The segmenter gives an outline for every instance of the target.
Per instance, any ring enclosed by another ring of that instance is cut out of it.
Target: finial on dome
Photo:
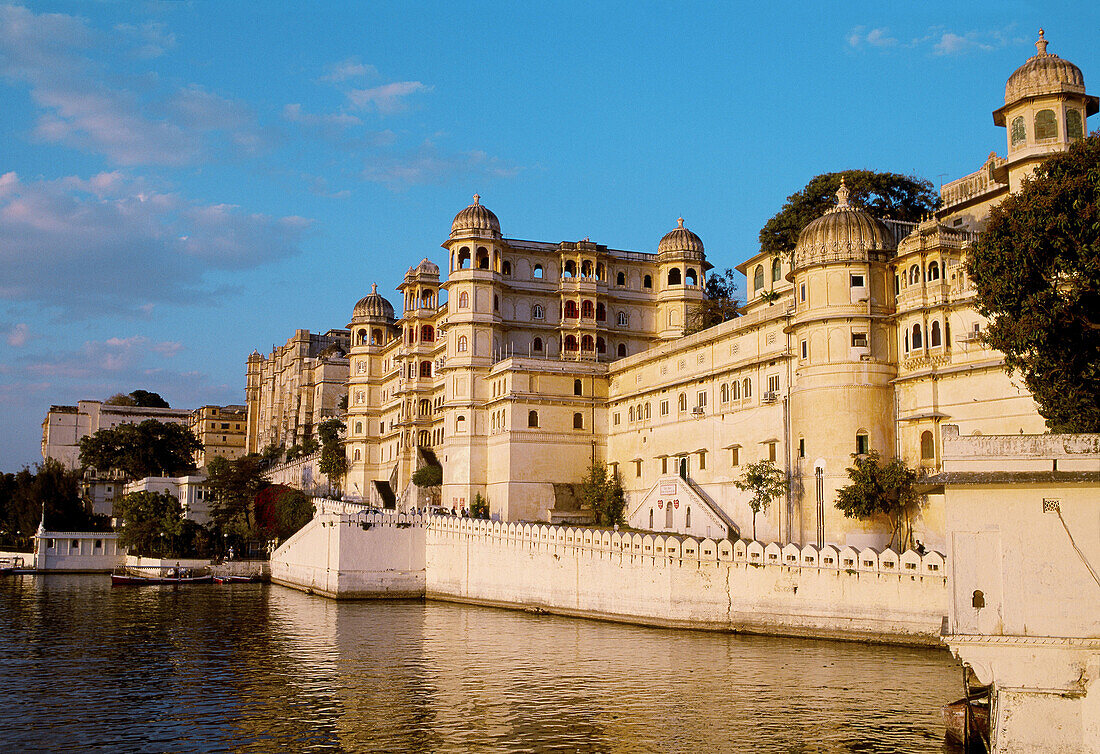
[[[1046,50],[1048,43],[1045,37],[1044,31],[1041,27],[1039,30],[1039,38],[1035,44],[1039,55],[1047,55]]]
[[[848,201],[850,193],[846,186],[844,177],[842,175],[840,186],[836,194],[838,202],[837,207],[846,207],[850,205]]]
[[[377,294],[377,285],[376,283],[372,283],[371,295],[372,294]]]
[[[680,216],[677,220],[679,229],[684,227],[684,218]]]
[[[473,195],[474,205],[479,205],[480,199],[481,198],[479,194],[476,193]]]

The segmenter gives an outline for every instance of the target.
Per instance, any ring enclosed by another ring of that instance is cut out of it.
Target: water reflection
[[[942,748],[939,706],[958,696],[959,669],[945,652],[829,642],[670,631],[437,603],[399,602],[338,603],[285,589],[260,585],[112,588],[104,576],[49,576],[0,580],[0,705],[0,744],[29,751],[406,751],[410,752],[533,751],[643,752],[647,751],[926,752]]]

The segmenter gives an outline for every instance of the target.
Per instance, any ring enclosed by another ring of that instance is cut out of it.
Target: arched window
[[[540,304],[534,304],[532,307],[532,318],[540,320],[544,318],[544,307]]]
[[[581,307],[581,311],[582,317],[587,318],[593,318],[594,314],[594,308],[592,300],[583,300]]]
[[[418,404],[418,412],[420,416],[430,416],[431,412],[431,402],[426,399],[421,399]]]
[[[696,271],[692,268],[688,268],[686,272],[685,279],[685,283],[690,286],[696,286],[698,283],[698,277]]]
[[[577,341],[574,335],[567,335],[564,341],[564,347],[566,351],[577,351]]]
[[[578,318],[578,308],[576,302],[571,300],[566,300],[564,307],[564,316],[568,318]]]
[[[372,329],[371,344],[374,345],[381,345],[383,342],[383,334],[381,329]]]
[[[765,280],[764,275],[764,269],[762,265],[757,265],[754,271],[754,290],[759,290],[763,288]]]
[[[459,337],[457,343],[457,352],[466,352],[468,349],[468,341],[467,336],[463,335]]]
[[[930,347],[938,347],[942,345],[941,330],[939,321],[933,321],[930,328],[929,337],[929,343]]]
[[[912,328],[912,335],[911,344],[913,349],[918,349],[922,348],[922,333],[920,324],[914,324]]]
[[[592,276],[592,265],[590,261],[586,260],[582,262],[581,269],[581,277],[587,278]]]
[[[730,384],[731,390],[731,400],[735,401],[740,400],[740,383],[735,380]]]
[[[650,408],[650,404],[646,403],[643,407],[644,415],[643,419],[647,420],[650,419],[651,415]]]
[[[617,315],[617,326],[627,326],[628,322],[628,318],[625,312],[620,311]]]
[[[921,460],[934,460],[935,455],[934,444],[934,437],[932,431],[924,431],[921,435],[920,445],[921,449]]]
[[[578,396],[582,396],[582,381],[579,379],[574,379],[574,395]]]
[[[1053,110],[1047,109],[1038,112],[1035,117],[1034,130],[1036,140],[1049,139],[1057,137],[1057,122]]]
[[[687,410],[687,401],[686,394],[680,393],[678,399],[678,411],[683,412]]]
[[[617,353],[618,357],[627,357],[627,349],[626,344],[620,343],[617,348]]]
[[[617,273],[616,280],[616,285],[621,286],[625,286],[625,273],[621,271]]]
[[[420,377],[429,378],[431,377],[432,370],[432,366],[431,361],[424,361],[420,362]]]
[[[596,312],[595,317],[597,321],[604,321],[606,318],[606,308],[604,303],[600,302],[596,304]]]
[[[462,433],[466,432],[466,419],[464,415],[460,415],[456,417],[455,427],[457,433]]]
[[[1067,111],[1066,120],[1066,134],[1068,139],[1079,139],[1083,138],[1083,123],[1081,113],[1077,110],[1071,109]]]
[[[563,274],[563,278],[573,278],[575,275],[576,267],[574,262],[571,260],[566,262],[564,267]]]
[[[588,352],[592,351],[594,347],[594,343],[593,339],[591,335],[583,335],[581,343],[581,347],[582,351]]]
[[[577,411],[573,416],[573,429],[583,429],[583,415]]]
[[[904,340],[903,347],[905,352],[908,353],[910,349],[909,334],[908,328],[904,332]]]
[[[357,345],[365,345],[367,342],[367,332],[364,328],[357,331]]]
[[[725,404],[729,402],[729,388],[727,384],[723,383],[720,388],[720,397],[721,403]]]
[[[481,270],[488,270],[490,267],[490,260],[488,250],[484,247],[478,247],[477,252],[477,268]]]
[[[603,337],[596,337],[596,351],[601,354],[606,352],[606,343]]]
[[[533,270],[533,277],[536,279],[543,279],[543,268],[541,264],[536,264]]]
[[[469,247],[463,247],[459,250],[458,261],[458,269],[468,269],[471,264],[471,252]]]
[[[362,434],[363,430],[363,426],[362,422],[356,422],[355,425],[355,434],[360,435],[358,434]]]
[[[511,276],[512,270],[511,261],[505,260],[502,264],[502,274],[507,276]]]
[[[752,397],[752,383],[750,378],[745,378],[742,383],[742,388],[743,396],[746,400]]]
[[[469,308],[469,296],[468,292],[464,291],[459,294],[459,308]]]
[[[671,268],[668,273],[667,282],[669,286],[681,284],[681,273],[679,268]]]
[[[604,265],[601,263],[596,263],[595,274],[596,279],[602,281],[604,278]]]
[[[360,461],[361,459],[361,449],[357,448],[356,448],[353,453],[353,460],[356,461]]]
[[[914,264],[910,267],[909,274],[909,284],[915,284],[920,282],[921,276],[921,270],[919,265]]]
[[[856,454],[865,455],[869,453],[869,438],[868,433],[864,430],[859,430],[856,434]]]
[[[930,281],[939,280],[940,276],[939,262],[933,261],[929,263],[927,270],[927,279]]]
[[[499,297],[496,295],[494,295],[494,311],[499,311]]]
[[[541,337],[535,337],[532,346],[532,350],[536,352],[542,352],[544,349],[543,342]]]
[[[781,281],[782,276],[782,266],[780,257],[776,257],[772,263],[771,279],[773,283]]]
[[[539,425],[538,411],[534,410],[530,410],[528,416],[528,426],[532,428],[537,428]]]
[[[643,279],[643,288],[648,289],[652,289],[652,279],[650,275],[645,275]]]
[[[430,325],[423,325],[421,328],[421,341],[426,342],[434,342],[434,328]]]
[[[630,406],[628,410],[628,422],[635,422],[635,410],[633,406]]]
[[[1015,146],[1026,141],[1026,131],[1025,120],[1023,116],[1018,116],[1012,120],[1011,127],[1011,145]]]

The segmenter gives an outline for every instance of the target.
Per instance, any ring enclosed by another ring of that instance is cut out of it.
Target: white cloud
[[[85,179],[75,176],[49,181],[22,182],[12,173],[0,177],[0,296],[19,301],[34,301],[76,316],[96,315],[106,310],[131,314],[151,312],[150,304],[203,301],[213,295],[206,275],[215,270],[252,268],[297,253],[299,241],[312,222],[296,215],[282,218],[246,212],[232,205],[199,203],[113,171]]]
[[[362,109],[373,108],[383,114],[391,114],[403,111],[409,107],[404,98],[416,93],[430,91],[431,88],[418,81],[402,81],[387,84],[367,89],[354,89],[347,92],[348,100],[355,106]]]
[[[402,190],[412,185],[429,184],[441,184],[460,176],[512,177],[520,171],[519,167],[510,165],[480,150],[457,153],[443,153],[431,140],[425,140],[417,149],[401,154],[385,154],[374,157],[364,168],[361,175],[366,180],[383,184],[393,190]]]
[[[373,65],[363,64],[357,57],[351,57],[327,67],[327,73],[321,77],[321,81],[339,82],[354,78],[372,78],[378,75],[377,69]]]
[[[890,36],[888,28],[884,27],[874,28],[867,31],[866,26],[857,26],[850,31],[847,37],[848,44],[852,47],[858,47],[864,44],[875,47],[890,47],[898,44],[898,40],[894,37]]]
[[[933,47],[935,55],[950,55],[975,51],[991,51],[995,49],[994,45],[981,41],[977,33],[971,32],[961,35],[945,31]]]
[[[1014,37],[1010,34],[1012,27],[958,33],[941,26],[932,27],[923,35],[903,43],[890,34],[888,27],[878,27],[856,26],[849,31],[845,38],[849,47],[858,48],[867,47],[883,49],[898,47],[913,50],[924,50],[929,54],[940,56],[962,54],[973,52],[988,52],[1012,44],[1021,43],[1026,40]]]
[[[115,30],[133,39],[136,45],[132,53],[136,58],[157,58],[176,45],[175,35],[171,33],[162,22],[149,21],[138,25],[130,24],[120,24],[115,26]]]
[[[285,120],[307,126],[314,126],[344,128],[363,124],[361,119],[354,115],[348,113],[314,114],[304,112],[300,104],[295,103],[285,105],[282,114]]]

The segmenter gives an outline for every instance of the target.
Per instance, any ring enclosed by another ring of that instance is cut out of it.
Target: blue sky
[[[939,183],[973,171],[990,151],[1004,152],[1004,131],[993,126],[990,112],[1002,103],[1004,81],[1033,51],[1037,28],[1044,27],[1052,51],[1081,66],[1090,92],[1100,91],[1099,8],[1094,4],[980,3],[355,3],[131,2],[100,0],[0,5],[0,471],[39,461],[40,424],[49,406],[141,388],[158,391],[176,407],[243,402],[245,358],[254,348],[266,353],[298,329],[345,327],[353,305],[375,282],[392,301],[403,270],[427,256],[439,262],[450,221],[476,191],[498,215],[506,236],[549,241],[591,239],[620,249],[653,250],[680,214],[701,237],[715,267],[733,266],[757,250],[757,231],[791,194],[820,172],[865,168],[915,174]]]

